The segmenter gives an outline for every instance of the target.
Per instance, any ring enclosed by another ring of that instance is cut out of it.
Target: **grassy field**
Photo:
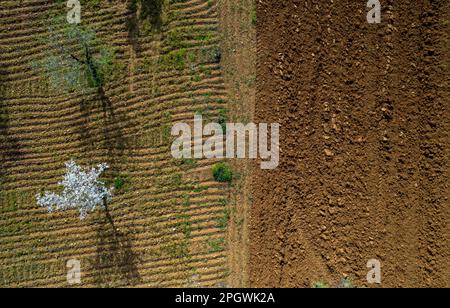
[[[218,5],[216,0],[166,1],[160,12],[144,15],[134,11],[126,1],[89,1],[83,5],[82,23],[95,30],[99,39],[115,49],[114,71],[105,87],[105,93],[110,103],[108,112],[104,111],[95,93],[91,91],[67,93],[52,89],[45,77],[32,68],[32,64],[42,58],[49,47],[44,44],[52,17],[66,14],[65,1],[29,0],[23,1],[1,0],[0,26],[0,108],[1,112],[0,183],[0,286],[40,287],[45,286],[55,287],[66,286],[66,262],[70,259],[80,259],[82,270],[82,286],[116,287],[121,286],[196,287],[225,285],[229,273],[227,257],[227,228],[230,212],[228,185],[215,182],[211,172],[213,160],[175,161],[170,154],[170,128],[177,121],[191,122],[196,112],[213,121],[227,113],[227,93],[220,61],[221,56]],[[85,221],[80,221],[76,212],[50,213],[36,205],[35,195],[44,190],[54,190],[64,171],[64,163],[71,159],[88,166],[107,161],[111,168],[104,177],[116,190],[110,209],[116,232],[102,211],[92,214]]]

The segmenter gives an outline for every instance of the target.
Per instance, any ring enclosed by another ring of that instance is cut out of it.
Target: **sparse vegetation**
[[[338,288],[350,289],[354,288],[353,282],[352,282],[350,278],[343,278],[340,283],[339,282]]]
[[[256,9],[254,6],[251,11],[251,22],[253,26],[256,26],[257,22],[257,18]]]
[[[338,284],[334,283],[332,284],[333,286],[333,288],[340,288],[347,289],[354,288],[354,286],[350,278],[342,278],[339,282]],[[312,287],[318,289],[325,289],[330,288],[330,285],[326,282],[324,280],[320,280],[313,283]]]
[[[318,289],[324,289],[329,288],[327,284],[323,281],[321,280],[319,281],[318,281],[313,284],[313,288]]]
[[[223,212],[223,213],[217,220],[217,224],[219,229],[224,230],[228,227],[228,224],[230,220],[231,214],[231,213],[230,209],[226,208]]]
[[[227,134],[226,133],[228,118],[226,110],[222,109],[220,111],[219,109],[219,114],[218,116],[217,123],[221,125],[222,129],[224,134]]]
[[[217,239],[211,239],[208,241],[208,245],[210,249],[210,252],[213,253],[219,252],[224,250],[225,240],[224,238],[219,238]]]

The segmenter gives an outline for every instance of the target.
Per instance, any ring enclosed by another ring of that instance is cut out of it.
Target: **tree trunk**
[[[117,231],[113,220],[111,215],[110,214],[108,206],[108,203],[106,197],[104,197],[103,200],[103,204],[105,211],[106,217],[109,222],[111,225],[113,229],[114,234],[116,235],[116,231]]]
[[[84,44],[85,54],[86,62],[88,66],[89,70],[94,81],[96,87],[100,89],[102,86],[102,82],[98,74],[97,69],[92,59],[91,53],[87,44],[85,42]]]

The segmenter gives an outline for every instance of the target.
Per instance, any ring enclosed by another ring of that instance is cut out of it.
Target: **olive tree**
[[[115,56],[113,49],[105,46],[98,40],[94,30],[77,25],[72,25],[62,22],[58,18],[53,20],[48,32],[48,36],[45,43],[48,47],[42,60],[33,63],[33,67],[43,73],[47,78],[51,86],[55,89],[62,89],[68,91],[84,91],[90,88],[96,89],[100,92],[103,92],[103,87],[107,79],[113,72],[113,63]]]
[[[66,173],[63,180],[59,183],[63,188],[62,194],[58,194],[51,192],[36,195],[38,205],[47,208],[49,212],[70,210],[75,209],[79,210],[81,220],[85,219],[88,213],[96,210],[99,205],[103,204],[107,212],[107,203],[112,197],[112,188],[107,188],[105,184],[98,179],[101,174],[108,168],[107,164],[100,164],[96,167],[88,171],[77,165],[73,160],[66,164]]]

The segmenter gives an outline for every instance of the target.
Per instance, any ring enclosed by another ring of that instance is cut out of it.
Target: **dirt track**
[[[366,286],[367,260],[375,258],[382,262],[382,287],[450,286],[450,277],[449,130],[450,123],[448,81],[449,41],[448,17],[449,5],[446,1],[421,0],[413,4],[409,1],[382,1],[382,23],[374,26],[367,23],[365,1],[290,1],[262,0],[258,2],[258,73],[256,119],[262,122],[279,122],[282,126],[280,167],[272,172],[256,170],[253,188],[254,201],[251,213],[250,248],[250,285],[255,286],[278,286],[297,287],[310,286],[319,279],[334,287],[344,277],[348,276],[356,287]]]

